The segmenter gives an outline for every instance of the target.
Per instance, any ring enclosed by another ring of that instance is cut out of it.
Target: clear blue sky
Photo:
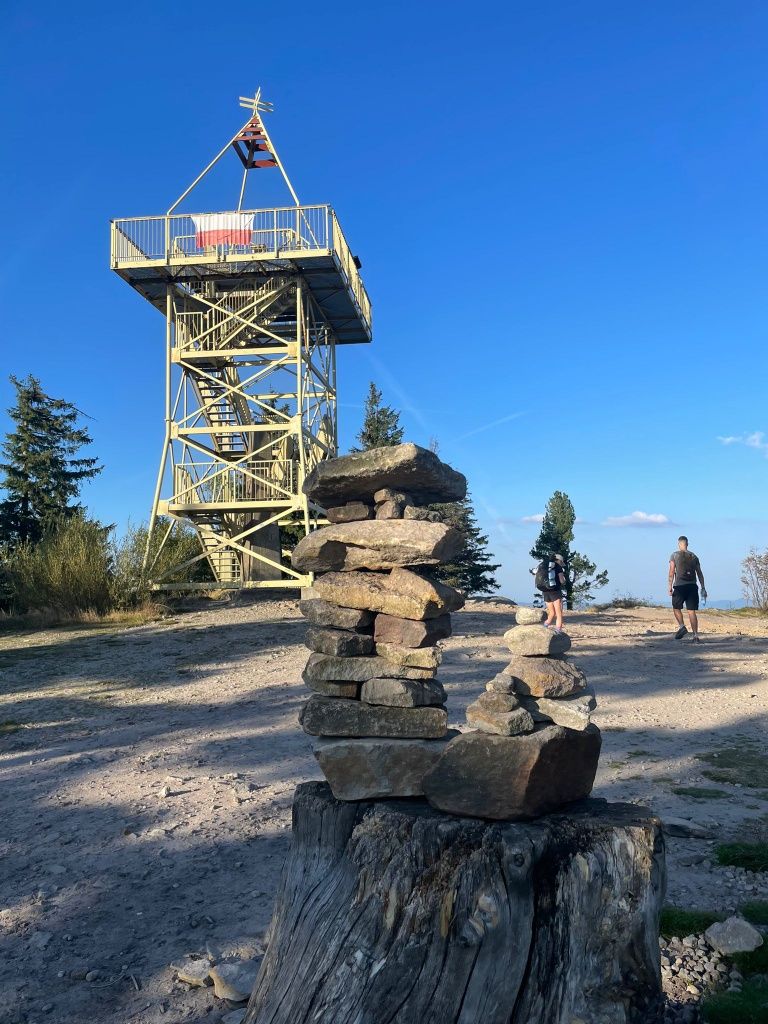
[[[200,2],[29,4],[6,0],[3,16],[2,137],[4,146],[0,264],[3,309],[1,407],[9,405],[8,373],[39,375],[46,389],[86,410],[105,471],[84,496],[93,512],[107,521],[141,520],[148,511],[162,436],[162,318],[108,269],[109,218],[162,213],[244,119],[235,99],[260,84],[277,107],[269,127],[303,202],[332,202],[357,253],[374,306],[375,344],[340,353],[339,394],[343,446],[352,443],[368,381],[377,380],[415,442],[439,439],[441,454],[468,475],[481,524],[490,533],[505,593],[526,599],[535,516],[556,487],[569,492],[580,518],[576,546],[611,571],[608,591],[662,597],[668,555],[682,530],[702,560],[713,600],[739,597],[739,563],[749,546],[768,544],[768,417],[765,398],[768,5],[755,0],[624,3],[304,3],[222,7]],[[236,205],[235,166],[209,207]]]

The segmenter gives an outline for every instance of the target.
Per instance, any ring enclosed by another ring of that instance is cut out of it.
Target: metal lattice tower
[[[197,588],[283,587],[309,585],[311,579],[291,569],[281,549],[280,530],[289,527],[303,535],[322,512],[302,494],[303,479],[320,460],[337,455],[335,345],[371,341],[371,304],[333,209],[327,205],[301,205],[260,115],[272,109],[258,93],[239,102],[250,111],[250,118],[163,216],[116,220],[111,223],[111,267],[166,316],[166,382],[165,439],[151,515],[146,568],[156,589],[190,588],[177,577],[197,561],[208,560],[214,580]],[[181,215],[177,209],[220,159],[233,150],[243,166],[237,210]],[[277,167],[294,202],[286,207],[243,210],[246,181],[253,170]],[[178,523],[192,524],[201,542],[200,554],[175,565],[160,557]]]

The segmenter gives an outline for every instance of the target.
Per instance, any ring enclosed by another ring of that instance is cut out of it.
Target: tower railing
[[[196,262],[223,262],[263,258],[276,259],[318,254],[334,255],[361,312],[369,326],[371,318],[370,302],[353,256],[333,210],[328,204],[251,210],[227,211],[117,219],[111,222],[111,267],[117,269],[160,263],[171,265],[192,260]]]

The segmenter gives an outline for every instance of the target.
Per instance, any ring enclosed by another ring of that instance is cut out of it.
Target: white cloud
[[[521,518],[521,522],[526,523],[542,523],[544,516],[543,512],[536,514],[525,516]]]
[[[763,431],[756,431],[752,433],[738,436],[717,437],[718,441],[722,444],[726,446],[737,444],[763,451],[768,458],[768,439]]]
[[[609,517],[604,520],[602,525],[612,527],[656,527],[673,525],[671,520],[666,515],[658,513],[648,513],[641,511],[635,511],[629,515],[613,517]]]

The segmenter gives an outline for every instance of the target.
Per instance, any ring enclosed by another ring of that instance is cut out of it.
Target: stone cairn
[[[346,456],[320,464],[305,482],[307,496],[325,507],[330,524],[305,537],[294,550],[293,567],[318,574],[311,598],[301,600],[301,611],[310,623],[306,641],[311,653],[302,677],[312,694],[299,715],[304,731],[316,738],[314,752],[337,800],[424,796],[435,808],[454,814],[510,820],[533,818],[590,794],[600,749],[600,733],[589,721],[595,699],[582,672],[564,658],[571,640],[539,624],[517,625],[504,636],[514,656],[506,669],[487,684],[486,692],[467,709],[467,721],[473,732],[448,731],[444,688],[436,677],[442,655],[437,643],[451,634],[450,614],[465,603],[458,591],[429,579],[429,569],[457,556],[462,538],[425,505],[462,499],[467,481],[430,451],[407,444]]]

